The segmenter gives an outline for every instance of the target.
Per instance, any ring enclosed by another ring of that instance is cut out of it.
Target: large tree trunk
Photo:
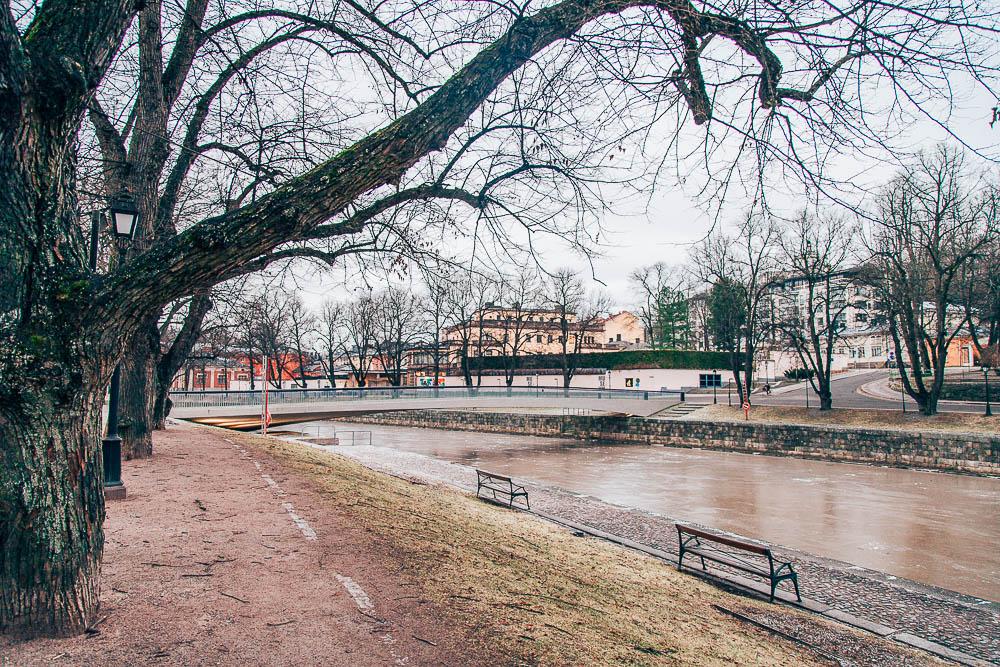
[[[155,427],[155,413],[157,374],[157,366],[160,355],[160,340],[158,324],[159,313],[143,321],[133,337],[122,362],[121,403],[121,421],[122,455],[125,460],[147,458],[152,455],[152,432]]]
[[[8,403],[0,411],[0,440],[3,458],[0,467],[0,632],[21,636],[67,636],[81,633],[94,619],[99,604],[100,564],[103,548],[104,492],[100,440],[100,392],[87,384],[41,392],[26,387],[16,405]]]

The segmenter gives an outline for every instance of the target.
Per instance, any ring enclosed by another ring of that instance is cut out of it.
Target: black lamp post
[[[983,365],[981,369],[984,375],[985,389],[985,399],[986,403],[985,412],[985,416],[992,416],[989,381],[988,380],[990,367]]]
[[[118,432],[118,414],[121,372],[120,364],[115,367],[109,386],[108,419],[107,434],[102,443],[105,494],[107,498],[125,498],[125,488],[121,479],[121,439]],[[110,200],[108,209],[112,225],[112,232],[119,247],[133,238],[139,217],[139,211],[133,199],[125,192]],[[100,230],[103,220],[102,213],[93,213],[92,218],[91,257],[91,269],[96,272],[98,255]]]
[[[718,381],[717,369],[713,369],[712,374],[711,380],[713,389],[713,404],[717,404],[717,388],[718,384],[717,379]]]

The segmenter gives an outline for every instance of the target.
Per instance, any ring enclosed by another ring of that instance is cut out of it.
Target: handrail
[[[479,387],[432,387],[402,386],[400,387],[296,389],[268,389],[268,399],[271,404],[287,403],[414,399],[536,397],[540,398],[557,396],[568,398],[651,400],[677,397],[680,401],[684,401],[684,392],[677,390],[644,390],[523,386]],[[259,405],[262,393],[258,390],[215,390],[211,391],[172,391],[169,396],[174,407],[211,407]]]

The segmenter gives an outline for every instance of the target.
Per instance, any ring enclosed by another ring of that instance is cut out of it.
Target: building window
[[[536,342],[538,343],[542,343],[543,339],[542,335],[537,335],[536,338]]]
[[[217,374],[217,385],[223,386],[227,384],[227,372],[221,372]]]
[[[548,335],[548,343],[552,343],[554,340],[554,336],[552,335]]]
[[[704,373],[699,375],[699,388],[706,388],[721,387],[722,385],[721,374],[715,373]]]
[[[864,347],[859,347],[857,350],[857,357],[860,358],[864,358],[866,355],[866,351]]]
[[[883,351],[881,346],[873,346],[872,349],[872,356],[874,357],[878,357],[882,356]]]

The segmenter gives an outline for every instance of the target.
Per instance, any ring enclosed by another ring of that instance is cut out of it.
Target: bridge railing
[[[375,400],[491,398],[535,397],[540,399],[556,397],[563,398],[609,400],[658,400],[669,399],[684,400],[684,392],[669,390],[653,391],[618,389],[541,387],[518,386],[508,387],[405,387],[301,389],[268,390],[268,402],[274,404]],[[178,408],[243,406],[261,404],[262,396],[260,391],[176,391],[169,393],[173,406]]]

